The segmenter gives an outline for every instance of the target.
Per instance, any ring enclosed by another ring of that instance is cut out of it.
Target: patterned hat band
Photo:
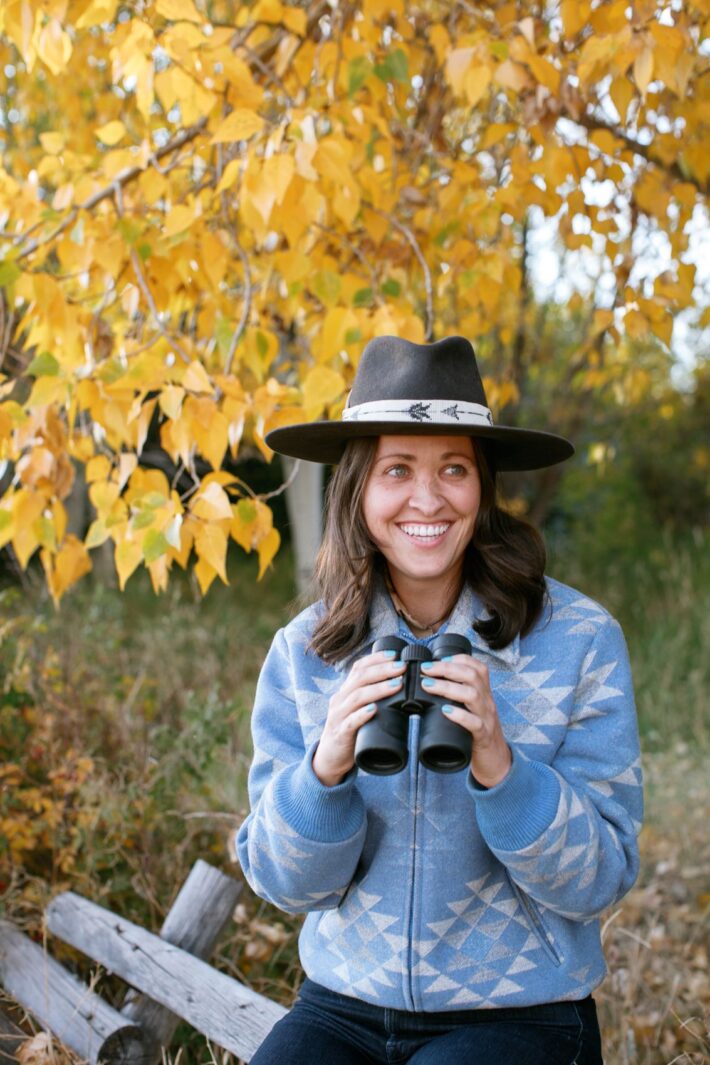
[[[479,426],[494,425],[490,409],[483,405],[452,400],[405,400],[387,400],[367,402],[344,408],[341,419],[345,422],[405,422],[439,425],[464,425]]]

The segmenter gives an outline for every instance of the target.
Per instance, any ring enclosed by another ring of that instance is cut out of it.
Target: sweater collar
[[[520,658],[520,637],[518,633],[506,647],[495,650],[473,629],[473,623],[478,620],[486,620],[492,616],[480,598],[470,585],[465,584],[448,620],[442,624],[439,633],[449,632],[463,635],[469,640],[476,655],[490,659],[509,668],[516,668]],[[377,575],[369,614],[370,630],[367,636],[347,657],[336,665],[339,670],[347,669],[375,640],[399,633],[401,620],[395,609],[382,577]],[[427,637],[426,642],[433,638]]]

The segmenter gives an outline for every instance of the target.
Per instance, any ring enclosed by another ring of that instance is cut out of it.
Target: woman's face
[[[453,582],[460,580],[464,551],[472,536],[481,498],[481,485],[471,438],[459,436],[409,436],[387,435],[379,438],[376,452],[365,486],[362,506],[364,519],[373,541],[386,559],[395,585],[437,581]]]

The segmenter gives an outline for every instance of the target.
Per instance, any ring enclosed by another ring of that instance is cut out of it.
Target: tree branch
[[[379,284],[374,268],[368,261],[362,250],[357,247],[344,233],[340,233],[333,229],[318,222],[313,224],[323,232],[339,240],[349,249],[352,254],[361,264],[368,273],[370,277],[370,282],[374,297],[380,305],[384,302],[381,296]]]
[[[412,248],[423,270],[426,294],[426,326],[425,337],[427,341],[431,341],[433,334],[433,290],[431,273],[425,259],[420,246],[411,230],[392,215],[368,202],[367,207],[385,218],[397,229],[402,233]]]
[[[244,302],[240,319],[232,335],[225,363],[224,371],[226,375],[230,374],[237,345],[247,323],[251,306],[252,290],[251,273],[248,258],[237,237],[230,219],[227,206],[226,195],[223,191],[222,196],[222,214],[234,247],[241,260],[244,270]]]
[[[276,489],[264,494],[261,494],[255,498],[263,501],[280,495],[290,487],[299,471],[301,464],[301,459],[296,459],[290,472],[286,480]]]
[[[702,182],[695,176],[685,171],[677,161],[666,163],[653,153],[653,144],[645,145],[635,140],[617,126],[593,114],[585,114],[575,115],[568,108],[561,111],[561,116],[591,132],[600,131],[608,131],[616,138],[623,142],[629,150],[642,157],[649,163],[660,168],[676,180],[694,185],[703,196],[710,196],[710,181]]]
[[[527,316],[531,300],[530,281],[528,267],[528,257],[529,249],[528,244],[529,222],[527,212],[523,218],[521,246],[521,284],[517,327],[513,344],[511,372],[513,381],[518,391],[518,401],[514,404],[510,404],[506,418],[509,424],[515,425],[520,404],[520,397],[523,392],[523,383],[526,371],[525,360],[527,346],[528,330]]]
[[[49,234],[31,242],[16,256],[14,261],[19,261],[31,255],[44,245],[51,242],[72,224],[80,211],[90,210],[105,199],[115,198],[115,188],[125,186],[140,176],[147,168],[137,165],[120,170],[111,182],[74,207],[56,228]],[[158,164],[161,159],[196,139],[207,127],[209,116],[204,116],[188,128],[182,130],[173,138],[153,153],[150,160],[160,173],[166,173]],[[275,53],[284,35],[280,29],[255,49],[245,48],[253,62],[278,85],[280,79],[266,68],[264,61],[270,59]],[[322,0],[309,9],[306,36],[310,34],[324,13],[330,10],[327,0]],[[36,223],[28,231],[13,238],[13,244],[22,245],[31,233],[40,223]],[[251,24],[247,29],[251,33],[255,27]],[[237,46],[243,45],[240,39]]]
[[[129,253],[134,272],[140,288],[148,305],[149,310],[161,335],[167,340],[171,347],[178,353],[185,363],[189,365],[193,361],[179,343],[168,331],[163,324],[152,294],[142,268],[139,256],[132,246]],[[114,198],[117,214],[121,219],[124,215],[121,184],[116,183],[114,190]]]
[[[30,243],[16,258],[16,262],[32,254],[41,246],[53,240],[72,224],[81,210],[89,210],[105,199],[115,198],[115,188],[122,188],[142,174],[146,168],[137,165],[120,170],[110,184],[95,193],[82,203],[74,207],[69,214],[51,234]],[[207,125],[209,119],[205,116],[192,126],[182,131],[153,154],[152,159],[158,160],[180,148],[200,135]],[[26,234],[15,239],[19,244],[26,238]]]

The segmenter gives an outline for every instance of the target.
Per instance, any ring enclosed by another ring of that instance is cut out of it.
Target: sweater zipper
[[[506,874],[513,891],[527,917],[529,925],[541,944],[557,967],[561,966],[563,960],[558,951],[553,937],[546,927],[541,914],[533,899],[524,892],[515,882],[506,869]]]
[[[414,991],[413,962],[413,944],[415,895],[416,887],[415,883],[417,868],[417,838],[418,820],[417,816],[419,781],[418,736],[418,728],[414,721],[420,719],[410,718],[413,724],[408,737],[410,743],[409,756],[412,761],[413,777],[412,826],[412,840],[410,872],[409,924],[407,940],[407,957],[406,968],[408,980],[408,991],[411,1005],[406,1006],[407,1009],[416,1010]]]

